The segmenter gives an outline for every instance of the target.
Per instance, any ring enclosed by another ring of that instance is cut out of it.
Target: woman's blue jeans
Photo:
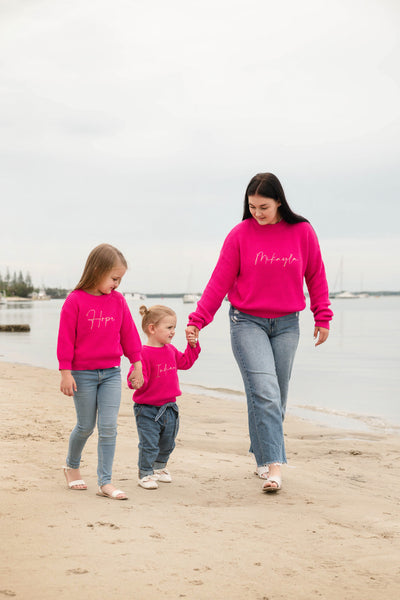
[[[258,466],[274,463],[286,463],[286,457],[283,432],[283,422],[285,415],[289,382],[299,338],[299,313],[294,313],[274,319],[255,317],[241,312],[233,307],[230,308],[230,326],[232,350],[241,372],[247,397],[249,432],[251,443],[250,451],[253,452]]]
[[[138,459],[139,475],[140,478],[153,474],[154,469],[162,469],[166,466],[170,456],[175,446],[175,441],[179,427],[179,410],[176,403],[172,402],[160,406],[156,406],[145,404],[134,404],[134,413],[136,421],[139,440],[139,455]]]
[[[77,390],[74,394],[74,400],[77,417],[77,423],[70,436],[67,460],[67,466],[73,468],[79,468],[83,449],[89,437],[93,432],[97,421],[98,431],[98,485],[102,486],[111,482],[113,461],[115,452],[117,429],[117,420],[121,398],[121,379],[120,366],[108,369],[71,371],[77,386]]]

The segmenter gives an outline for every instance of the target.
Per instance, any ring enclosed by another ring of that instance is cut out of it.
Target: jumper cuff
[[[330,328],[330,322],[328,321],[317,321],[319,322],[315,322],[315,327],[321,327],[329,330]]]
[[[72,364],[70,363],[63,362],[59,362],[59,370],[72,370]]]

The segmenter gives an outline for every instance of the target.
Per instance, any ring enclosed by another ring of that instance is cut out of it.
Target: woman
[[[249,430],[251,445],[250,451],[254,454],[257,465],[257,474],[264,480],[263,487],[264,492],[275,492],[281,489],[281,465],[286,462],[283,431],[289,381],[299,337],[299,313],[306,305],[302,286],[305,279],[310,297],[310,306],[315,320],[314,337],[318,346],[327,340],[329,332],[329,322],[333,315],[330,305],[325,271],[316,234],[308,221],[292,211],[288,204],[282,187],[276,176],[270,173],[262,173],[252,178],[245,192],[243,220],[228,235],[223,245],[218,262],[194,312],[190,314],[186,333],[198,335],[198,331],[210,323],[226,295],[231,304],[230,323],[232,349],[242,375],[247,399]]]

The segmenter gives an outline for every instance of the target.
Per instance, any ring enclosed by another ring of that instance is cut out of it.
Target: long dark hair
[[[271,198],[281,203],[279,207],[279,213],[283,220],[290,224],[293,224],[301,222],[309,222],[306,218],[293,212],[288,203],[282,186],[278,178],[273,173],[261,173],[254,176],[249,183],[245,193],[243,217],[242,220],[252,218],[249,208],[249,196],[258,195],[267,198]]]

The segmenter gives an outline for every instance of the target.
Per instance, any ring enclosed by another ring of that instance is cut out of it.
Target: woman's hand
[[[197,327],[189,325],[185,330],[186,335],[186,339],[189,344],[192,348],[196,347],[197,341],[199,334],[199,330]]]
[[[77,392],[77,386],[75,381],[72,375],[70,370],[60,370],[61,376],[60,391],[65,395],[69,396],[73,396],[75,390]]]
[[[315,346],[317,346],[325,342],[327,339],[329,335],[329,329],[328,329],[321,327],[315,327],[314,330],[314,338],[316,341]]]

